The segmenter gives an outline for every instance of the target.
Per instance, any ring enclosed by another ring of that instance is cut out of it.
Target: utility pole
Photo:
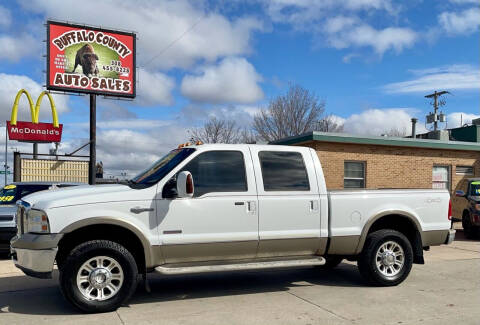
[[[438,98],[443,95],[449,93],[448,91],[434,91],[434,93],[424,96],[426,98],[433,98],[433,102],[434,112],[426,116],[427,120],[427,123],[434,123],[434,131],[438,131],[438,121],[443,122],[445,122],[445,115],[442,113],[438,114],[438,110],[439,106],[443,106],[445,103],[445,101],[441,101],[439,102]]]

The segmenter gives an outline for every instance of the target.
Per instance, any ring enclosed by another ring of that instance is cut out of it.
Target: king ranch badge
[[[67,24],[49,21],[47,25],[48,40],[47,89],[74,92],[80,92],[125,97],[135,97],[135,34],[101,29],[85,26]]]

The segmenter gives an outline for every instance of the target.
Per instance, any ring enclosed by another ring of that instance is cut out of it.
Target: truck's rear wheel
[[[65,298],[75,306],[85,312],[106,312],[115,310],[132,295],[136,288],[138,271],[135,260],[129,251],[124,247],[117,243],[106,240],[93,240],[78,245],[67,257],[60,271],[60,287]]]
[[[358,267],[363,277],[372,284],[379,286],[393,286],[403,282],[408,275],[411,269],[413,261],[413,253],[411,245],[408,239],[401,233],[394,230],[386,229],[373,232],[367,236],[364,248],[358,260]]]

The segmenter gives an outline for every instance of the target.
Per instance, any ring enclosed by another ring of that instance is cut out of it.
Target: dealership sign
[[[135,46],[136,34],[84,26],[48,21],[47,26],[47,89],[72,92],[78,92],[125,97],[135,97]]]
[[[35,107],[30,95],[26,90],[22,89],[17,93],[12,110],[11,120],[7,122],[8,135],[10,140],[15,140],[27,142],[61,142],[61,140],[63,125],[59,124],[55,104],[52,97],[48,92],[44,91],[39,95]],[[28,98],[32,122],[21,121],[17,121],[18,109],[19,101],[23,93]],[[39,112],[42,99],[45,94],[49,100],[52,114],[53,123],[39,123]]]

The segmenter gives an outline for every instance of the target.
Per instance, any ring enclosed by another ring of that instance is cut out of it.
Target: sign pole
[[[8,159],[7,150],[7,144],[8,138],[7,127],[7,123],[5,123],[5,167],[4,165],[5,169],[5,187],[7,184],[7,157]]]
[[[90,94],[90,146],[89,175],[89,185],[95,185],[96,181],[96,94]]]
[[[37,159],[38,157],[38,143],[33,143],[33,159]]]

